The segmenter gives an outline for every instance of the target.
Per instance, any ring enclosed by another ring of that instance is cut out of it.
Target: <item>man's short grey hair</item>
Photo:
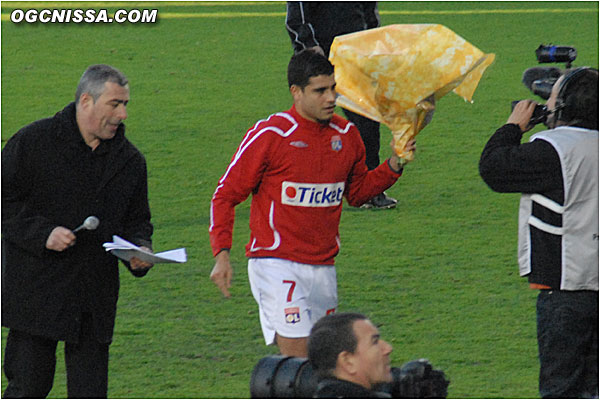
[[[121,71],[111,66],[103,64],[99,64],[95,65],[89,66],[83,74],[78,84],[75,96],[75,102],[77,105],[82,94],[87,93],[91,95],[95,102],[102,94],[104,91],[106,82],[111,82],[116,83],[123,87],[128,84],[128,79]]]

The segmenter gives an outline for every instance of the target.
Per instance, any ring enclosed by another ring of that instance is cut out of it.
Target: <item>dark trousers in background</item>
[[[541,398],[598,398],[598,350],[598,327],[598,291],[576,291],[542,290],[538,296],[537,305],[538,344],[539,350],[540,368],[539,387]]]
[[[46,398],[53,385],[55,370],[57,341],[11,329],[8,335],[4,357],[4,371],[9,383],[3,395],[4,398]],[[69,398],[107,398],[108,374],[109,344],[105,343],[99,343],[95,338],[91,316],[85,315],[82,322],[80,339],[78,343],[65,342],[65,362],[67,378],[67,390]]]
[[[345,109],[343,109],[347,119],[355,125],[359,131],[366,150],[366,165],[369,170],[375,169],[380,163],[379,153],[380,149],[380,123]]]

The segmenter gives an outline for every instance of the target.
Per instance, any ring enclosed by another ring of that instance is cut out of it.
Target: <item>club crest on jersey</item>
[[[329,207],[341,205],[343,198],[345,183],[343,182],[320,184],[308,183],[301,183],[284,181],[282,184],[281,203],[285,205],[304,207]]]
[[[286,323],[290,324],[294,324],[300,322],[300,311],[298,307],[292,307],[290,308],[285,308],[284,310]]]
[[[336,135],[335,135],[331,137],[331,146],[332,150],[336,151],[336,152],[341,150],[342,148],[342,141],[340,136]]]

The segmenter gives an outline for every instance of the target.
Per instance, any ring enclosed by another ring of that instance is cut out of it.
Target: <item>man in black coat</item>
[[[107,397],[108,373],[108,352],[113,333],[119,287],[118,260],[101,246],[116,235],[150,250],[153,229],[147,195],[147,173],[145,158],[124,136],[129,90],[127,78],[119,71],[107,65],[93,65],[86,70],[78,85],[74,101],[53,117],[37,121],[23,128],[10,139],[2,151],[2,325],[10,328],[5,349],[4,370],[9,382],[3,397],[46,397],[52,387],[56,360],[57,341],[64,341],[68,396],[74,398]],[[152,265],[133,257],[126,265],[135,277],[144,276]],[[96,216],[100,222],[98,229],[73,231],[89,216]]]

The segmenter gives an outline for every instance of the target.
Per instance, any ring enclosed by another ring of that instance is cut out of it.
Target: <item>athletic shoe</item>
[[[369,209],[390,209],[395,207],[397,203],[397,200],[393,198],[387,196],[385,192],[384,192],[374,197],[361,206],[360,208]]]

